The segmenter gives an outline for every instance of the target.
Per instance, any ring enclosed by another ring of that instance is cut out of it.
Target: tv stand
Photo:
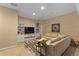
[[[29,40],[36,39],[40,39],[41,37],[41,36],[36,34],[32,34],[22,35],[19,34],[18,36],[18,40],[16,41],[21,42],[23,42]]]

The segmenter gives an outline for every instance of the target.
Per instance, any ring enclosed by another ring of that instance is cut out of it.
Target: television
[[[25,27],[24,30],[25,28],[24,32],[25,34],[29,34],[34,33],[34,27]]]

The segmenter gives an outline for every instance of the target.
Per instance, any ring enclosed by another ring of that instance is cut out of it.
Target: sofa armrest
[[[70,40],[71,41],[69,37],[65,37],[67,38],[64,38],[56,42],[52,43],[49,45],[48,44],[47,51],[48,55],[53,56],[59,56],[67,49],[70,44]]]

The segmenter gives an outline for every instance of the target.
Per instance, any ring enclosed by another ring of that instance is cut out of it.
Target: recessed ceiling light
[[[41,10],[44,10],[46,8],[43,6],[41,6]]]
[[[36,15],[36,13],[33,13],[33,15]]]

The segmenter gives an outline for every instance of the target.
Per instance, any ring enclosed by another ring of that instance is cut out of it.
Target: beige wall
[[[61,33],[63,33],[71,36],[74,40],[78,40],[79,42],[79,15],[75,12],[73,13],[72,13],[61,16],[56,17],[50,20],[51,19],[47,20],[45,21],[47,22],[43,22],[44,27],[45,25],[44,32],[45,33],[51,32],[51,25],[55,23],[60,23],[60,29]]]
[[[17,18],[18,20],[16,12],[13,10],[3,7],[0,6],[0,48],[5,48],[16,44],[17,38]]]
[[[32,20],[27,18],[21,17],[19,17],[18,21],[19,25],[20,23],[23,24],[28,27],[34,27],[36,22],[38,22],[36,20]]]
[[[27,18],[21,17],[19,15],[18,24],[24,24],[24,26],[29,27],[35,27],[36,21],[37,20],[32,20]],[[16,41],[21,42],[23,42],[28,39],[23,38],[26,36],[27,37],[28,35],[28,37],[32,35],[35,35],[33,34],[27,34],[29,35],[25,34],[27,35],[18,35],[18,40]]]
[[[47,31],[48,29],[47,25],[48,27],[47,23],[48,25],[48,20],[38,20],[38,24],[39,22],[42,26],[42,32],[43,36]],[[47,29],[46,30],[46,28],[47,28]]]

